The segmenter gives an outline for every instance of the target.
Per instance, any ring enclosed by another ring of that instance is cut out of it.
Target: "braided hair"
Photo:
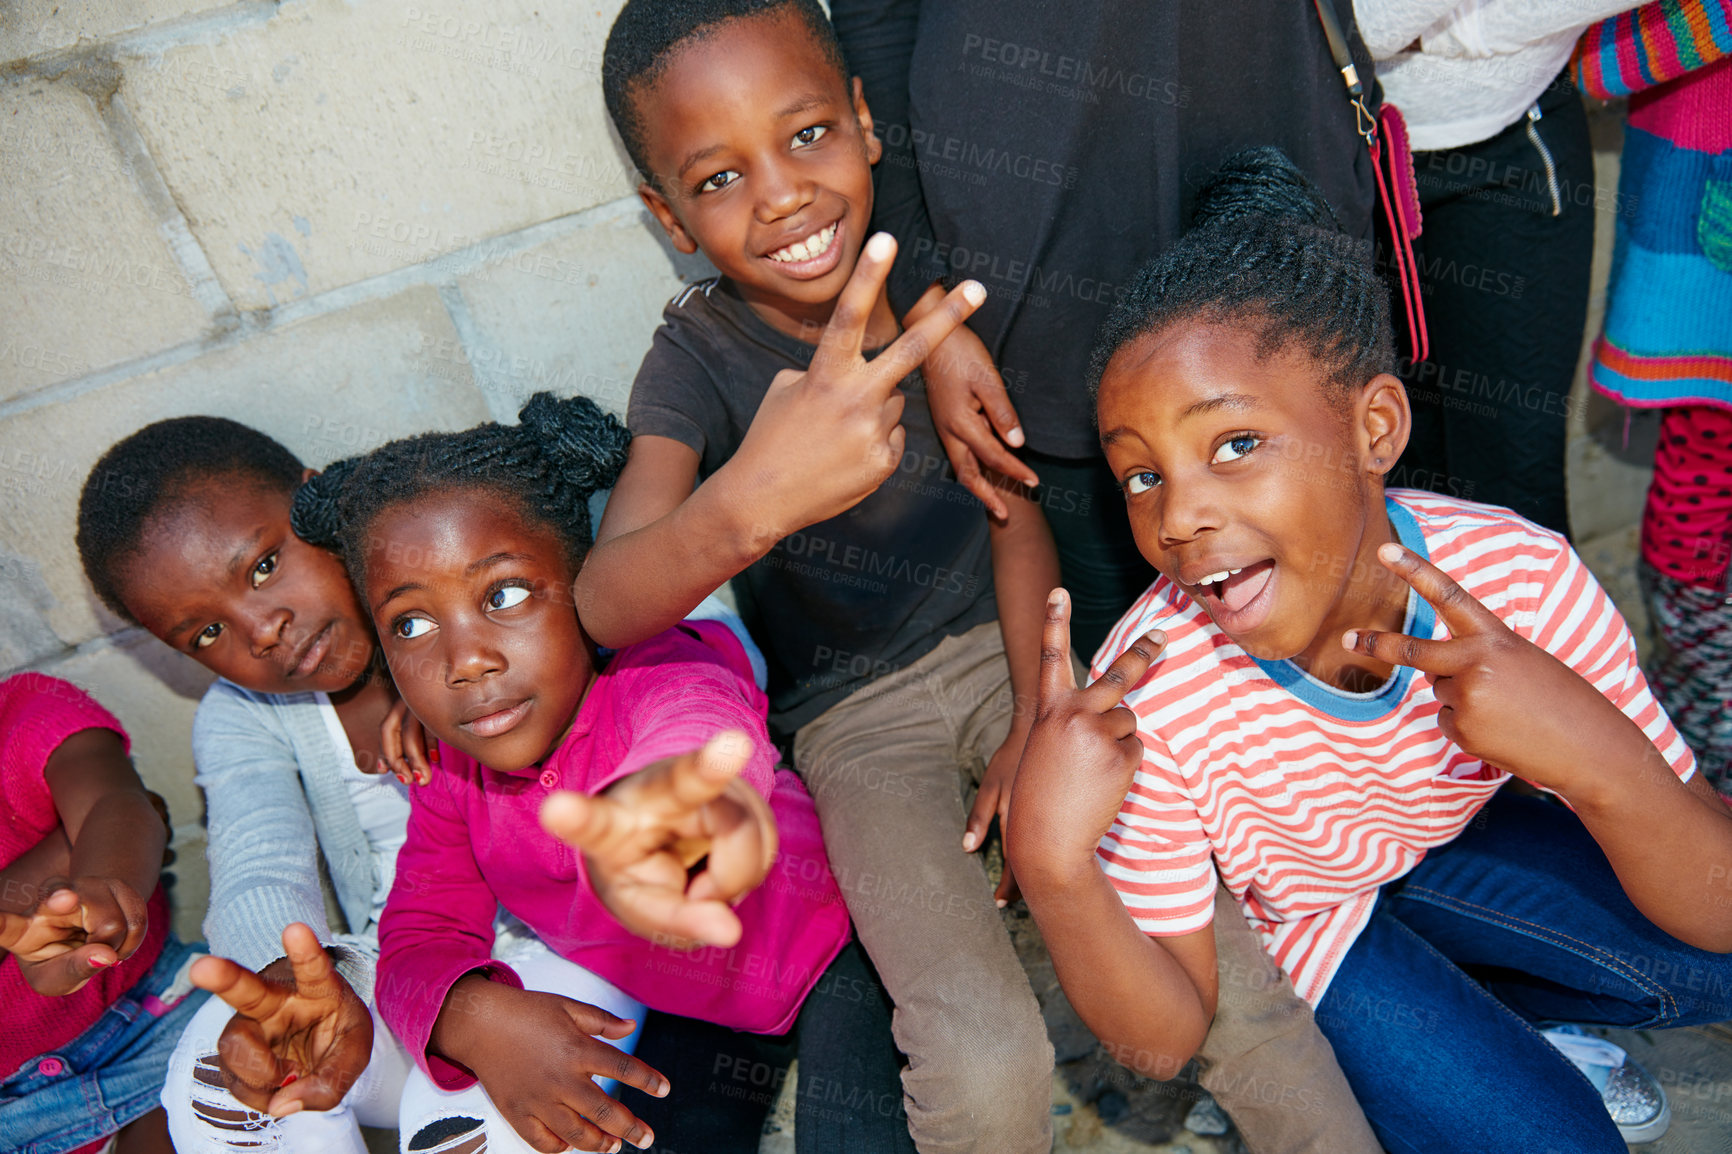
[[[654,179],[648,168],[645,143],[648,129],[638,106],[638,97],[664,74],[677,49],[689,41],[703,38],[731,20],[767,14],[790,14],[803,22],[846,87],[849,75],[842,49],[823,8],[814,0],[628,0],[612,25],[604,49],[602,72],[604,103],[631,161],[646,178]]]
[[[1332,399],[1341,402],[1377,374],[1393,370],[1394,356],[1387,290],[1362,243],[1344,234],[1322,192],[1277,148],[1265,147],[1239,152],[1226,161],[1199,193],[1190,230],[1170,249],[1144,266],[1099,332],[1090,367],[1091,390],[1098,392],[1101,376],[1114,355],[1128,343],[1184,320],[1243,323],[1259,331],[1258,356],[1262,357],[1289,346],[1303,348],[1326,372]]]
[[[192,416],[161,420],[143,428],[111,446],[94,465],[81,490],[77,516],[76,543],[85,575],[103,603],[124,620],[138,623],[122,599],[123,577],[137,554],[148,525],[203,482],[216,480],[288,494],[300,484],[304,466],[290,450],[264,433],[222,417]]]
[[[291,509],[291,528],[305,541],[341,552],[358,587],[363,586],[370,525],[388,507],[437,491],[483,489],[513,502],[526,521],[551,529],[565,545],[574,572],[594,541],[588,506],[590,495],[613,484],[624,464],[631,437],[625,426],[586,397],[559,399],[546,392],[535,394],[521,410],[517,425],[490,423],[460,432],[431,433],[391,442],[364,455],[338,462],[299,488]]]

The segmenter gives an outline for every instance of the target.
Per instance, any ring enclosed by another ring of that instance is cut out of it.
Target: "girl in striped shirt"
[[[1624,1151],[1624,1137],[1607,1112],[1641,1094],[1618,1074],[1596,1086],[1539,1033],[1548,1021],[1662,1028],[1732,1018],[1732,815],[1697,775],[1691,755],[1646,686],[1626,624],[1565,541],[1505,510],[1383,485],[1406,443],[1411,415],[1394,364],[1384,288],[1362,249],[1336,229],[1328,206],[1278,151],[1237,156],[1201,195],[1194,231],[1142,273],[1103,332],[1096,356],[1099,430],[1141,551],[1162,574],[1102,646],[1088,689],[1069,679],[1067,595],[1050,601],[1039,712],[1019,770],[1006,850],[1073,1004],[1114,1051],[1173,1072],[1197,1049],[1218,997],[1210,926],[1217,880],[1225,884],[1317,1018],[1383,1144],[1391,1151]],[[1665,1124],[1654,1101],[1636,1124]]]

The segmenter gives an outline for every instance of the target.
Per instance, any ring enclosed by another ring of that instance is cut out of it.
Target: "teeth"
[[[1205,576],[1195,583],[1199,586],[1213,584],[1225,580],[1230,574],[1225,571]]]
[[[827,250],[834,238],[837,226],[834,224],[800,241],[795,242],[769,255],[770,259],[782,263],[804,261],[820,255]]]

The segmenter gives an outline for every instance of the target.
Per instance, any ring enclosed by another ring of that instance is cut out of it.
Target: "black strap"
[[[1350,103],[1354,106],[1358,132],[1371,148],[1376,146],[1377,122],[1366,101],[1365,90],[1349,51],[1346,38],[1336,12],[1333,0],[1313,0],[1333,60],[1343,79]]]

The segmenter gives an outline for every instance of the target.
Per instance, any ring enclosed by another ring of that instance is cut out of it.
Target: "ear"
[[[699,247],[678,218],[667,199],[647,181],[639,184],[636,193],[664,230],[670,241],[678,251],[688,255],[696,253]]]
[[[869,164],[876,165],[882,157],[882,142],[875,136],[873,119],[863,94],[863,81],[857,76],[852,79],[852,100],[858,125],[865,143],[867,157]]]
[[[1403,384],[1396,376],[1381,372],[1363,387],[1359,403],[1359,435],[1364,465],[1368,472],[1380,477],[1386,475],[1392,470],[1406,446],[1411,432],[1411,412]]]
[[[309,467],[304,467],[301,474],[300,481],[303,485],[316,476],[320,475],[320,471]]]

